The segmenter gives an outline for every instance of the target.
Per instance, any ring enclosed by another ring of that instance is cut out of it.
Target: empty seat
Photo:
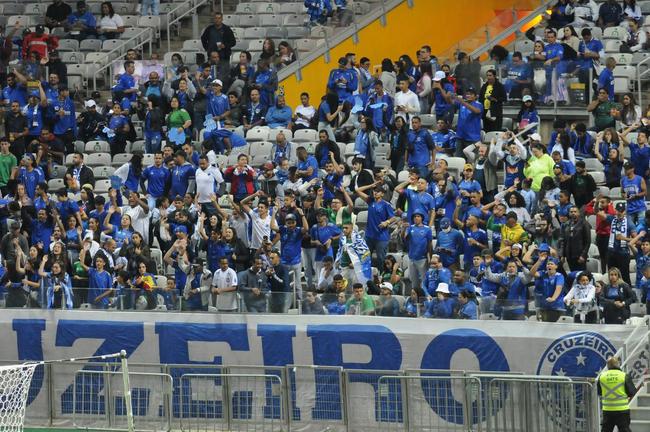
[[[60,41],[59,39],[59,44],[57,50],[61,52],[70,51],[76,52],[79,51],[79,41],[78,41],[74,39],[61,39]]]
[[[353,7],[354,13],[359,15],[363,15],[369,13],[370,9],[370,5],[366,2],[354,2]]]
[[[101,51],[106,52],[112,51],[117,49],[121,47],[123,44],[123,42],[119,40],[115,39],[111,40],[109,40],[103,41]]]
[[[236,6],[235,14],[251,14],[256,13],[256,6],[251,3],[244,2],[240,3]]]
[[[283,18],[281,15],[277,15],[273,14],[269,15],[266,14],[261,16],[260,21],[260,25],[263,27],[279,27],[283,25]]]
[[[303,26],[305,21],[305,17],[302,15],[286,15],[288,16],[284,16],[283,23],[283,25],[288,26]]]
[[[54,191],[56,191],[65,187],[65,183],[63,179],[59,178],[55,178],[51,179],[47,182],[49,190]]]
[[[3,9],[3,14],[7,16],[21,16],[25,12],[25,8],[24,4],[18,3],[4,3]],[[23,26],[25,23],[24,21],[20,21]]]
[[[92,154],[88,154],[84,159],[85,163],[89,166],[100,166],[111,165],[111,155],[108,153],[94,153]]]
[[[254,127],[247,132],[246,139],[248,141],[263,141],[267,139],[269,131],[269,127]]]
[[[309,52],[315,49],[316,49],[317,45],[315,40],[311,39],[297,39],[295,45],[297,50],[301,52]]]
[[[114,154],[112,161],[112,165],[115,167],[119,167],[130,161],[133,155],[132,153],[120,153],[115,155]]]
[[[318,131],[311,129],[300,129],[295,131],[293,138],[293,142],[311,142],[318,141]]]
[[[109,190],[111,186],[111,180],[107,179],[98,179],[97,181],[96,179],[94,191],[96,193],[104,193],[109,192]]]
[[[310,31],[306,28],[301,26],[302,27],[287,27],[285,28],[287,32],[287,38],[292,39],[298,39],[308,37]]]
[[[603,34],[603,39],[613,39],[621,41],[626,39],[628,34],[627,30],[622,27],[610,27],[604,29]]]
[[[257,5],[257,10],[255,11],[259,14],[274,14],[279,13],[279,6],[273,3],[262,3]]]
[[[34,24],[34,17],[26,15],[13,15],[8,17],[7,22],[7,27],[15,27],[17,22],[23,27],[28,27]],[[7,15],[9,14],[5,14],[5,16]]]
[[[200,40],[192,39],[188,40],[183,41],[182,50],[185,51],[202,51],[204,50],[202,44]]]
[[[110,147],[108,142],[104,141],[90,141],[85,144],[85,153],[106,153],[110,152]]]
[[[93,172],[93,173],[96,179],[108,179],[115,172],[115,168],[111,166],[99,166],[92,168]]]
[[[304,7],[303,3],[295,2],[292,2],[288,3],[281,3],[280,5],[280,9],[279,13],[284,14],[302,14],[303,12],[303,7]]]
[[[262,39],[266,37],[266,31],[268,31],[264,28],[258,27],[249,27],[244,30],[244,33],[243,38],[246,39]]]
[[[240,19],[239,15],[224,15],[223,18],[223,22],[227,25],[231,27],[235,27],[239,26],[239,23]]]
[[[268,28],[266,32],[266,37],[272,39],[287,39],[288,37],[288,33],[287,29],[279,27],[271,27],[273,28]]]
[[[257,15],[241,15],[240,18],[239,26],[242,27],[255,27],[259,26],[259,19]]]
[[[138,24],[139,16],[135,15],[122,15],[123,22],[125,27],[138,27]]]
[[[85,55],[84,53],[79,51],[74,51],[76,52],[60,52],[60,58],[62,62],[68,64],[83,63],[85,60]]]
[[[249,51],[262,51],[263,46],[264,42],[264,39],[255,39],[249,41],[248,48]]]
[[[79,48],[81,51],[90,52],[96,52],[101,50],[102,46],[102,41],[101,41],[97,39],[88,39],[80,42]]]

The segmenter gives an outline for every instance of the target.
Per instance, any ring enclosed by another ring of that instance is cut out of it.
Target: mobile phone
[[[373,73],[375,74],[379,74],[381,71],[381,65],[374,65],[373,68]]]

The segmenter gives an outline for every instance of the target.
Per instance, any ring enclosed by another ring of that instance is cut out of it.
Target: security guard
[[[603,414],[602,428],[602,432],[613,432],[615,425],[619,432],[631,432],[630,425],[630,418],[629,401],[634,395],[636,391],[635,387],[630,377],[621,370],[619,360],[614,357],[607,358],[607,370],[601,373],[597,381],[598,393],[601,397]]]

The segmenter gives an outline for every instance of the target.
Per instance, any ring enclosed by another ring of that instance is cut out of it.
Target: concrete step
[[[637,420],[650,421],[650,407],[640,407],[636,406],[638,407],[631,407],[630,411],[631,419]]]
[[[650,407],[650,394],[639,394],[635,399],[635,403],[637,407]]]
[[[649,431],[650,429],[650,421],[646,420],[631,420],[631,430],[634,431]]]

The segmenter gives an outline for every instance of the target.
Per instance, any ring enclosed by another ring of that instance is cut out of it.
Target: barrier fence
[[[588,432],[599,429],[598,399],[594,382],[557,376],[549,377],[484,372],[419,370],[393,371],[346,369],[330,366],[229,366],[202,364],[167,365],[131,363],[129,367],[135,430],[160,431],[180,430],[190,432],[250,431],[270,432],[289,431],[315,432],[320,431],[340,432],[370,430],[385,432],[419,431],[438,432],[530,432],[555,431]],[[27,427],[71,426],[89,430],[126,430],[126,410],[118,363],[89,363],[39,365],[32,382],[25,423]]]

